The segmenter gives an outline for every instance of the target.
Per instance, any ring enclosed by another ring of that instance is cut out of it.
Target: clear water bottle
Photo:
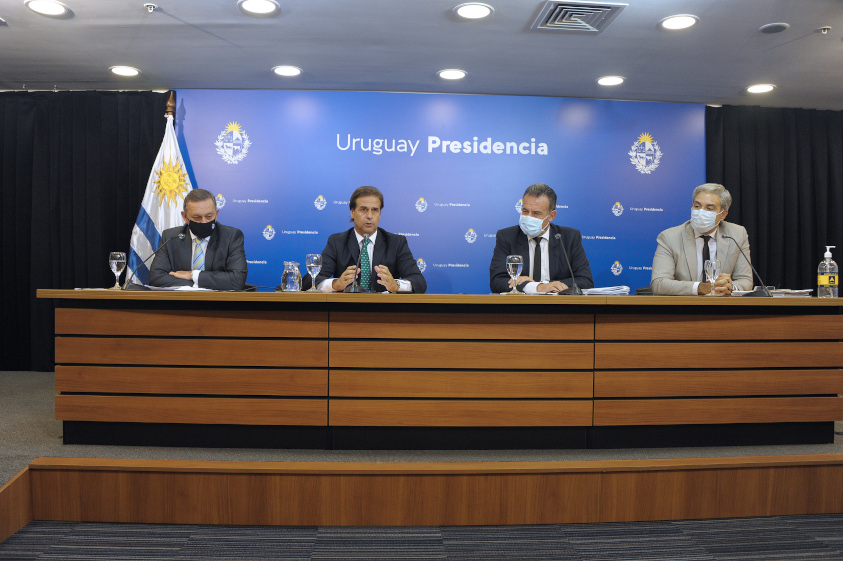
[[[819,264],[818,271],[818,297],[823,298],[834,298],[838,297],[839,283],[839,271],[837,263],[831,259],[832,255],[830,250],[837,246],[826,246],[827,250],[824,255],[824,260]]]

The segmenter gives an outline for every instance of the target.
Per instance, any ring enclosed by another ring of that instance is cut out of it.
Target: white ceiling
[[[496,9],[491,17],[478,21],[459,20],[451,11],[461,0],[279,0],[281,15],[264,19],[249,18],[239,10],[235,0],[158,0],[159,10],[149,14],[140,0],[63,0],[73,12],[70,18],[54,19],[29,11],[22,0],[0,0],[0,90],[132,89],[136,90],[193,88],[355,90],[504,94],[843,109],[843,0],[631,0],[606,30],[596,36],[529,29],[545,2],[538,0],[484,0]],[[656,24],[667,15],[694,14],[701,20],[694,28],[679,32],[659,31]],[[458,82],[443,82],[435,72],[448,67],[466,69],[468,77]],[[143,70],[138,78],[112,76],[107,68],[121,63]],[[305,72],[296,78],[280,78],[270,68],[282,64],[300,66]],[[778,85],[770,95],[745,94],[745,86],[761,82]],[[597,86],[596,79],[604,75],[623,75],[628,81],[614,88]],[[791,25],[783,34],[767,35],[757,31],[762,25],[783,21]],[[831,31],[824,35],[815,30],[830,25]]]

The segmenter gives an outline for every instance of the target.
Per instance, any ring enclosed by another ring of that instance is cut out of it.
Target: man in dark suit
[[[153,260],[149,278],[150,285],[161,287],[187,286],[224,291],[244,290],[247,274],[247,265],[244,248],[244,234],[238,229],[216,223],[218,212],[215,199],[209,191],[202,189],[193,189],[185,196],[182,215],[186,225],[164,230],[159,251]],[[182,234],[184,239],[177,239],[164,246],[167,241]]]
[[[523,259],[522,275],[516,279],[518,290],[527,293],[558,293],[572,286],[574,276],[580,288],[590,288],[594,286],[588,260],[584,251],[580,232],[576,229],[550,224],[556,216],[556,194],[548,185],[537,183],[527,188],[522,199],[522,215],[518,225],[502,229],[497,232],[496,243],[490,266],[490,288],[493,293],[510,292],[513,282],[506,270],[506,256],[511,255],[521,255]],[[562,249],[562,243],[567,251],[573,272],[568,267]]]
[[[322,266],[316,278],[316,287],[324,292],[343,291],[358,278],[363,291],[425,293],[426,282],[411,252],[404,236],[390,233],[378,227],[383,205],[383,194],[376,187],[364,186],[355,190],[349,202],[353,227],[347,231],[331,235],[322,254]],[[361,249],[365,244],[366,252],[361,254]],[[357,269],[358,257],[361,266]]]

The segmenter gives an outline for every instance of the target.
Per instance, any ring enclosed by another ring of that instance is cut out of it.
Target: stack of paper
[[[614,286],[610,287],[597,287],[589,289],[584,289],[583,292],[586,295],[628,295],[630,291],[630,287],[626,286]]]

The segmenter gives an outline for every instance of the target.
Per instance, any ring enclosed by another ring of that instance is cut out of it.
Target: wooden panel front
[[[328,382],[328,369],[288,369],[198,368],[80,366],[59,366],[55,369],[55,390],[61,392],[166,394],[245,395],[288,396],[327,396]]]
[[[408,339],[519,340],[594,340],[594,314],[533,313],[529,314],[473,313],[384,312],[341,312],[333,311],[330,315],[330,338]],[[523,329],[526,324],[531,329]]]
[[[521,370],[593,369],[593,343],[511,342],[459,342],[375,341],[332,341],[330,343],[330,368],[439,369],[499,369],[506,364]]]
[[[601,522],[703,519],[791,515],[840,512],[843,493],[843,479],[839,466],[770,467],[739,469],[717,469],[688,471],[676,470],[607,473],[601,481],[600,504]]]
[[[57,395],[55,401],[56,419],[66,421],[89,421],[112,422],[221,424],[254,425],[292,425],[325,426],[327,422],[327,399],[281,399],[235,398],[167,397],[80,395]]]
[[[33,520],[31,480],[29,468],[25,468],[9,481],[0,487],[0,544]]]
[[[269,337],[324,338],[328,336],[328,311],[233,311],[211,310],[130,310],[58,308],[55,317],[55,334],[60,335],[111,335],[214,337]]]
[[[686,371],[597,371],[594,376],[594,397],[641,397],[763,395],[843,394],[843,369],[827,370],[760,370]]]
[[[315,340],[186,339],[146,338],[118,338],[56,337],[56,364],[92,364],[162,365],[213,366],[327,367],[328,342]]]
[[[639,340],[643,341],[672,340],[747,340],[770,339],[792,340],[796,339],[831,340],[843,340],[843,315],[784,315],[780,316],[692,315],[678,314],[674,315],[648,314],[621,315],[607,314],[598,314],[596,318],[595,335],[597,340]]]
[[[592,401],[546,401],[490,400],[478,401],[456,400],[391,400],[331,399],[329,417],[331,426],[384,426],[407,427],[464,427],[587,426],[592,423]]]
[[[843,364],[843,342],[741,342],[657,343],[599,343],[595,344],[595,369],[623,369],[704,368],[711,365],[733,368],[836,368]]]
[[[699,424],[810,422],[843,421],[843,397],[782,397],[776,398],[651,399],[622,400],[594,400],[594,426],[647,425]]]
[[[342,397],[482,398],[591,398],[593,394],[593,372],[460,371],[417,371],[331,370],[331,397]]]

